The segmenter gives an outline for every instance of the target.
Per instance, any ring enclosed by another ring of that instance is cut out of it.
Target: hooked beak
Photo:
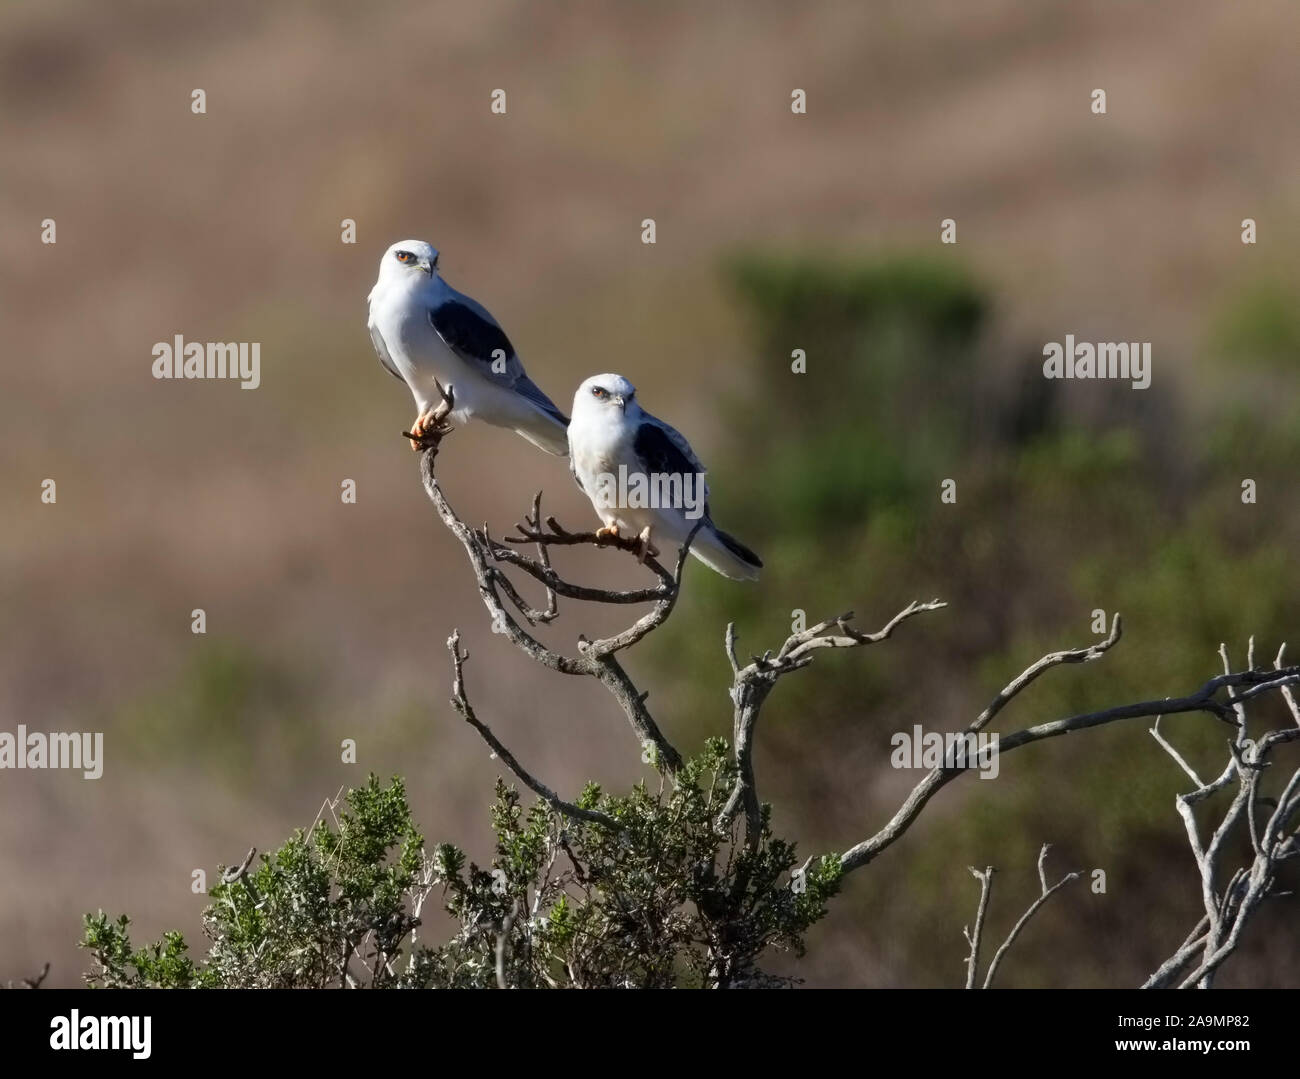
[[[422,257],[418,261],[418,266],[430,276],[432,276],[433,266],[430,260]]]
[[[613,394],[613,399],[625,414],[626,409],[626,399],[623,395]]]

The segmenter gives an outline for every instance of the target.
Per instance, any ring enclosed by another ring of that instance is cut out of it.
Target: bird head
[[[636,388],[623,376],[611,373],[593,376],[582,382],[575,395],[573,413],[575,417],[580,415],[617,417],[621,419],[623,415],[635,415],[640,408],[635,399]]]
[[[438,270],[439,251],[424,240],[405,240],[394,244],[386,251],[381,261],[380,272],[380,279],[390,279],[429,278]]]

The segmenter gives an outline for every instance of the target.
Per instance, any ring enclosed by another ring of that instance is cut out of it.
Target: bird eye
[[[409,262],[415,258],[410,252],[404,251],[400,251],[395,254],[399,261],[404,262]]]
[[[606,390],[600,387],[593,387],[592,392],[593,396],[599,399],[603,399],[608,395]]]

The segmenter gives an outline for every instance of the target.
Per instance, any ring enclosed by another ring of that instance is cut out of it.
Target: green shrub
[[[824,915],[841,876],[837,857],[824,856],[799,873],[794,846],[772,835],[765,816],[761,842],[752,850],[715,826],[722,795],[735,781],[725,742],[711,739],[703,754],[687,763],[670,792],[640,784],[624,797],[588,786],[578,804],[607,814],[618,826],[568,819],[542,801],[525,808],[516,791],[499,781],[490,811],[497,849],[490,866],[478,867],[453,845],[426,846],[412,823],[401,779],[383,787],[374,779],[349,793],[336,830],[322,821],[239,875],[214,886],[203,919],[209,952],[196,963],[179,932],[138,950],[131,944],[128,919],[88,914],[83,945],[95,959],[91,985],[121,988],[491,987],[652,987],[784,984],[787,980],[764,974],[757,963],[770,948],[802,952],[804,932]],[[456,926],[447,941],[433,945],[421,934],[425,901],[434,893]]]

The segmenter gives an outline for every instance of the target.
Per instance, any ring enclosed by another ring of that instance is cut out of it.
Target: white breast
[[[589,494],[594,492],[596,478],[603,473],[617,474],[619,463],[629,463],[631,456],[627,438],[615,425],[604,423],[593,423],[576,420],[570,425],[569,436],[574,469]]]
[[[605,505],[600,502],[600,492],[617,493],[621,466],[629,477],[642,469],[633,449],[633,424],[623,422],[623,417],[611,409],[602,408],[592,416],[592,410],[575,407],[575,415],[569,429],[571,457],[574,471],[604,524],[615,524],[626,534],[635,535],[648,524],[652,524],[655,516],[640,508],[623,505]],[[602,484],[601,477],[611,477]]]
[[[434,380],[456,384],[458,409],[451,416],[462,423],[472,410],[476,395],[465,365],[449,351],[433,329],[428,317],[429,301],[422,291],[427,285],[416,288],[391,286],[371,294],[369,322],[383,335],[390,354],[421,409],[431,408],[438,403]]]

